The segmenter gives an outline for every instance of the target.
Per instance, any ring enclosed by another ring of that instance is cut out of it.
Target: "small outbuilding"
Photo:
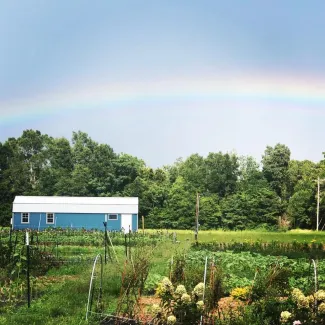
[[[71,197],[49,196],[16,196],[13,205],[12,228],[17,230],[26,228],[41,230],[50,227],[55,227],[79,229],[104,229],[103,222],[107,221],[107,230],[112,231],[123,231],[128,232],[129,230],[138,231],[138,197]]]

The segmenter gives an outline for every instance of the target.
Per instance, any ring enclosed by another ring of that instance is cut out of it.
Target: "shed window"
[[[54,224],[54,213],[47,213],[46,223],[49,224]]]
[[[118,219],[117,214],[113,214],[109,215],[109,220],[117,220]]]
[[[29,223],[29,213],[22,213],[21,216],[21,223]]]

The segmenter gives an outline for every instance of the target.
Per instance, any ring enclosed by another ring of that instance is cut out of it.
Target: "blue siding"
[[[138,230],[138,216],[137,214],[133,214],[132,217],[132,230],[133,232]]]
[[[14,218],[13,222],[14,226],[14,229],[26,229],[24,228],[38,229],[40,224],[40,229],[42,229],[48,226],[47,224],[46,226],[46,214],[44,213],[29,213],[29,223],[27,224],[22,224],[21,221],[21,213],[14,213]]]
[[[49,227],[76,228],[95,229],[104,230],[103,223],[105,220],[105,214],[77,213],[55,213],[55,224],[46,224],[46,213],[29,213],[29,224],[21,224],[21,213],[14,213],[13,220],[14,229],[26,229],[24,228],[36,229],[40,228],[40,230]],[[110,231],[121,231],[121,214],[118,214],[118,220],[107,220],[107,229]],[[132,218],[132,230],[136,230],[137,223],[135,223]]]
[[[101,214],[79,213],[56,213],[55,215],[56,223],[56,227],[69,228],[67,227],[74,228],[97,229],[103,229],[103,223],[105,220],[105,214]]]
[[[109,220],[108,218],[107,223],[107,229],[110,231],[120,231],[121,229],[121,214],[118,214],[117,220]]]

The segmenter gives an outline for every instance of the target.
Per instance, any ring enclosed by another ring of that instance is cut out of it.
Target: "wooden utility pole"
[[[199,194],[197,191],[196,205],[196,209],[195,226],[195,240],[197,243],[198,239],[198,231],[199,225],[198,221],[199,217]]]
[[[317,185],[317,210],[316,231],[320,230],[319,229],[319,213],[320,197],[320,179],[318,176]]]
[[[321,182],[324,182],[325,180],[325,179],[320,179],[318,176],[317,183],[317,209],[316,220],[317,218],[316,223],[316,231],[320,230],[319,229],[320,220],[319,222],[320,207],[320,186]]]

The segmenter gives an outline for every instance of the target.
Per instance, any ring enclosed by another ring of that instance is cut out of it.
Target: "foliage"
[[[194,243],[192,245],[193,250],[198,250],[206,249],[210,251],[225,251],[230,250],[236,253],[243,252],[248,251],[246,252],[258,253],[263,255],[286,256],[290,258],[305,258],[316,259],[325,257],[325,251],[324,247],[322,243],[317,243],[313,240],[310,242],[299,242],[295,241],[287,243],[285,243],[278,241],[264,242],[259,240],[253,241],[244,240],[243,242],[238,242],[234,241],[230,242],[203,242],[198,244]]]
[[[267,147],[263,156],[261,165],[250,156],[239,157],[234,153],[211,152],[205,157],[196,154],[190,155],[186,160],[179,159],[172,165],[154,169],[147,166],[143,160],[125,153],[118,154],[107,144],[100,144],[91,139],[88,134],[80,131],[73,132],[71,142],[64,138],[53,138],[36,130],[25,130],[20,137],[7,139],[4,143],[0,143],[0,225],[10,225],[11,205],[16,195],[30,195],[99,196],[136,196],[140,198],[139,215],[145,217],[145,226],[151,228],[194,229],[196,193],[200,193],[200,212],[199,221],[201,229],[233,229],[237,230],[257,228],[262,224],[275,228],[284,223],[289,227],[315,228],[316,198],[316,188],[315,179],[325,176],[325,165],[323,161],[316,163],[305,161],[290,160],[290,149],[282,144]],[[321,189],[320,214],[325,212],[325,194]],[[321,219],[321,229],[325,223],[325,219]]]
[[[236,299],[243,300],[247,300],[249,297],[251,291],[251,287],[239,287],[232,289],[230,293],[230,296]]]

